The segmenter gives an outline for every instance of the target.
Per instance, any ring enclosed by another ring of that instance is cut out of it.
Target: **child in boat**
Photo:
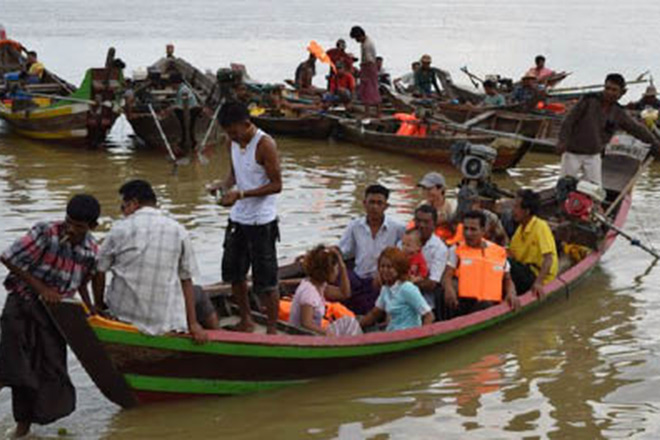
[[[408,274],[410,267],[408,259],[403,251],[394,247],[388,247],[381,254],[378,261],[378,271],[382,287],[374,308],[360,320],[360,325],[364,328],[369,327],[378,322],[387,315],[388,319],[386,331],[402,330],[431,324],[434,318],[431,308],[425,300],[417,286],[408,280]]]
[[[414,229],[407,230],[402,240],[401,246],[408,260],[410,267],[408,274],[411,282],[415,283],[428,276],[428,268],[427,263],[421,250],[422,246],[421,236],[418,230]]]
[[[295,292],[290,312],[289,323],[323,335],[353,334],[361,332],[356,322],[351,326],[348,322],[333,326],[323,327],[323,320],[326,313],[326,300],[337,301],[348,299],[350,295],[350,282],[345,264],[338,249],[319,245],[307,253],[303,259],[303,269],[307,277],[303,279]],[[339,278],[339,286],[331,285],[331,283]]]

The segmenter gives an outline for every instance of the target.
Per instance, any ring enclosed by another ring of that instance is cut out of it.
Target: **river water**
[[[194,437],[309,439],[549,438],[554,439],[657,438],[660,433],[660,341],[660,272],[647,255],[620,239],[588,280],[573,291],[569,299],[552,304],[511,324],[434,350],[294,388],[243,397],[201,400],[122,411],[104,399],[72,356],[69,368],[78,391],[78,408],[74,414],[47,427],[35,427],[33,437],[58,437],[58,429],[75,438],[169,438]],[[271,82],[291,77],[309,39],[328,47],[357,23],[365,26],[394,76],[405,72],[411,61],[426,51],[460,83],[463,65],[478,73],[522,74],[537,53],[545,53],[549,67],[574,71],[566,85],[598,83],[608,71],[619,70],[630,78],[648,69],[660,73],[660,62],[655,53],[660,5],[647,1],[461,1],[287,1],[190,1],[3,0],[0,4],[0,20],[11,37],[38,51],[45,65],[73,83],[79,81],[86,67],[102,63],[108,46],[112,44],[131,70],[157,60],[167,42],[175,42],[178,54],[202,68],[215,69],[230,62],[243,62],[254,77]],[[36,221],[61,219],[67,198],[79,191],[94,193],[104,206],[98,235],[101,239],[119,213],[118,186],[128,178],[141,177],[153,182],[163,206],[191,232],[201,273],[196,282],[213,282],[219,278],[222,232],[228,214],[203,191],[203,184],[226,173],[226,158],[216,152],[209,166],[181,166],[175,176],[162,154],[132,149],[129,124],[120,119],[112,131],[108,148],[89,152],[21,139],[0,124],[0,247],[4,248]],[[360,196],[366,185],[378,181],[393,189],[391,215],[405,221],[420,197],[413,185],[426,171],[440,170],[454,186],[460,177],[455,170],[335,142],[278,139],[286,188],[279,199],[283,240],[279,248],[283,262],[319,242],[335,243],[348,220],[360,214]],[[627,229],[643,240],[660,245],[659,166],[653,165],[638,184]],[[532,153],[514,170],[495,179],[502,187],[551,185],[557,175],[557,157]],[[8,435],[13,425],[9,391],[0,390],[0,436]],[[643,89],[633,88],[628,96],[636,99]],[[0,304],[6,295],[0,286]],[[351,41],[348,49],[359,52]]]

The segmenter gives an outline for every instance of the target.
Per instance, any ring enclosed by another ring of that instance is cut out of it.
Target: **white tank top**
[[[246,191],[258,188],[270,183],[265,168],[256,161],[257,145],[265,134],[259,129],[243,150],[237,142],[231,142],[231,157],[237,188],[241,191]],[[269,223],[276,219],[276,195],[272,194],[264,197],[248,197],[237,201],[233,206],[230,212],[230,219],[235,222],[248,225],[261,225]]]

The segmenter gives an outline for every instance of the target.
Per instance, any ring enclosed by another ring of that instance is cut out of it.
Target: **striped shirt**
[[[17,240],[3,252],[2,257],[20,269],[25,271],[57,291],[64,297],[71,297],[87,281],[94,271],[98,250],[98,246],[92,235],[88,233],[82,243],[73,245],[69,242],[61,242],[65,235],[65,225],[63,221],[57,222],[40,222],[34,225],[27,234]],[[11,294],[18,294],[26,298],[36,294],[27,283],[20,279],[17,275],[10,273],[4,281],[5,288]]]
[[[187,327],[186,313],[181,281],[191,279],[197,268],[189,236],[185,228],[159,210],[151,207],[143,207],[126,218],[116,222],[101,246],[97,269],[104,272],[110,271],[113,276],[106,294],[106,302],[111,312],[120,319],[136,325],[140,331],[149,334],[161,334],[173,331],[185,331]]]

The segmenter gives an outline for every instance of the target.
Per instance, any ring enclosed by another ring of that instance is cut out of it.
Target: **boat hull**
[[[336,126],[336,122],[334,119],[325,117],[321,115],[311,115],[298,118],[259,116],[252,117],[252,121],[260,128],[270,134],[298,137],[317,139],[324,139],[329,138]]]

